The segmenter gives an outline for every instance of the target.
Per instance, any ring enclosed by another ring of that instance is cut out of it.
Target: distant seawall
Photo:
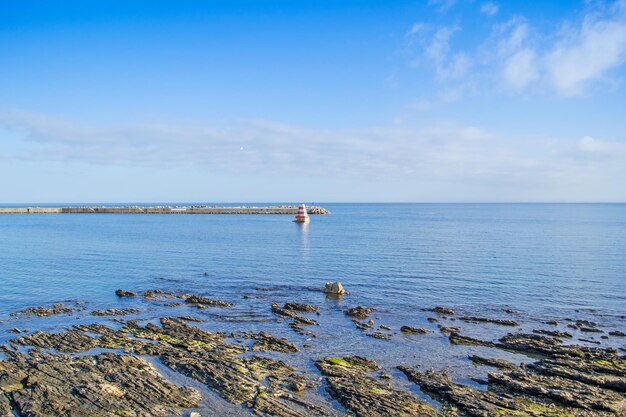
[[[117,207],[95,206],[82,206],[78,207],[26,207],[0,208],[0,214],[60,214],[69,213],[92,214],[280,214],[295,215],[297,212],[297,206],[242,207],[195,206],[123,206]],[[330,214],[330,211],[318,206],[309,206],[306,211],[310,214]]]

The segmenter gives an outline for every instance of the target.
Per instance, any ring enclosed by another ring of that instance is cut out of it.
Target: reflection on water
[[[199,315],[207,320],[196,324],[212,331],[240,332],[265,330],[288,339],[304,349],[281,358],[317,377],[312,358],[356,354],[379,361],[387,373],[394,374],[397,364],[416,365],[439,370],[452,366],[455,378],[486,377],[486,370],[474,367],[466,358],[471,353],[481,354],[481,347],[451,346],[436,324],[462,328],[462,334],[487,339],[501,337],[512,329],[494,325],[480,325],[436,317],[421,308],[439,305],[455,308],[458,314],[514,319],[522,324],[518,331],[533,332],[548,318],[560,321],[559,330],[569,331],[563,318],[588,319],[602,323],[606,329],[626,331],[626,256],[626,205],[533,205],[343,204],[326,206],[334,213],[329,216],[314,216],[311,224],[293,224],[291,216],[209,215],[44,215],[0,216],[0,345],[17,336],[9,331],[13,328],[56,331],[78,322],[105,321],[107,325],[117,325],[108,319],[89,316],[92,309],[136,308],[142,311],[133,318],[153,321],[162,316]],[[234,303],[232,307],[201,310],[189,305],[170,307],[141,298],[119,299],[113,292],[118,288],[136,291],[159,289],[197,293]],[[315,337],[300,335],[270,311],[273,303],[302,302],[320,306],[320,315],[311,316],[320,324],[309,328]],[[49,304],[75,299],[85,301],[84,310],[70,315],[44,318],[10,316],[10,312],[36,305]],[[390,327],[391,340],[378,340],[357,329],[344,310],[358,305],[376,308],[371,318],[377,331]],[[325,296],[321,291],[326,281],[342,281],[349,294],[339,299]],[[428,328],[429,334],[408,336],[398,331],[402,325]],[[601,343],[619,347],[619,337]],[[516,357],[500,351],[501,358],[516,361]],[[400,374],[395,383],[406,381]]]
[[[307,263],[309,262],[309,250],[310,252],[309,244],[309,227],[310,223],[293,223],[297,225],[297,227],[300,237],[300,245],[302,260]]]

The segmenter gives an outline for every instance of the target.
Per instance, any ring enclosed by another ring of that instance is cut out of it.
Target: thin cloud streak
[[[0,139],[3,131],[18,134],[21,139],[20,149],[3,154],[3,158],[11,160],[74,163],[93,165],[145,167],[152,169],[186,168],[246,175],[306,175],[310,177],[392,181],[415,185],[437,182],[445,182],[459,188],[474,186],[494,190],[515,186],[521,195],[529,194],[536,188],[555,190],[578,190],[581,194],[602,187],[617,197],[625,198],[616,178],[626,178],[626,145],[588,137],[570,140],[544,139],[531,140],[512,139],[472,126],[432,126],[419,129],[406,129],[391,127],[360,129],[315,129],[268,121],[243,121],[226,126],[198,127],[152,124],[110,128],[102,128],[64,121],[26,112],[0,113]]]

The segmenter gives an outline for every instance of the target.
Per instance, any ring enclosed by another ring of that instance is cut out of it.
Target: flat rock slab
[[[398,416],[425,416],[434,417],[438,414],[432,407],[411,393],[397,390],[375,378],[366,374],[381,369],[375,362],[359,356],[341,358],[326,358],[315,363],[318,368],[326,378],[328,393],[347,409],[359,417]]]
[[[109,353],[90,356],[73,357],[68,355],[46,354],[33,350],[29,355],[14,352],[8,354],[8,359],[0,363],[0,387],[19,415],[33,417],[70,415],[79,417],[96,416],[144,416],[167,417],[173,415],[182,415],[182,409],[197,406],[200,400],[200,394],[192,388],[175,386],[159,374],[151,364],[139,357]]]

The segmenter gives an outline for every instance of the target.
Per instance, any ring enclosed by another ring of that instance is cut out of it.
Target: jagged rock
[[[609,334],[610,336],[625,337],[626,337],[626,333],[619,331],[610,331]]]
[[[489,323],[502,325],[507,326],[516,326],[520,325],[515,321],[513,320],[499,319],[495,319],[479,317],[471,316],[465,316],[463,317],[459,317],[459,319],[466,322],[475,323]]]
[[[252,349],[255,351],[274,351],[278,352],[289,353],[297,352],[300,350],[293,344],[289,343],[286,339],[282,338],[277,338],[265,332],[262,332],[254,338],[258,339],[253,345]]]
[[[449,327],[439,324],[438,327],[441,332],[445,334],[448,334],[457,333],[461,330],[457,327]]]
[[[342,282],[327,282],[325,285],[324,293],[331,295],[338,296],[347,295],[348,293],[344,288],[341,283]]]
[[[75,330],[58,333],[51,333],[38,331],[30,335],[21,337],[17,339],[17,343],[26,346],[33,346],[48,349],[54,349],[60,352],[71,353],[85,352],[97,346],[98,342],[95,338],[91,337],[80,331]]]
[[[517,369],[517,366],[507,360],[491,358],[487,358],[476,355],[472,355],[468,358],[475,364],[484,365],[497,368],[503,370],[510,370]]]
[[[544,375],[558,376],[592,385],[609,389],[619,392],[626,393],[626,359],[615,355],[612,358],[609,356],[603,359],[595,359],[588,361],[582,360],[578,358],[571,358],[564,356],[558,356],[554,358],[546,358],[527,366],[535,372]]]
[[[604,333],[604,331],[596,328],[586,327],[581,327],[578,329],[582,332],[587,333]]]
[[[96,310],[91,312],[91,315],[96,316],[124,316],[137,313],[140,311],[137,309],[116,309],[110,308],[112,309],[102,310]]]
[[[68,415],[77,416],[106,416],[133,415],[164,417],[175,414],[180,415],[183,408],[197,407],[201,395],[194,389],[187,387],[179,388],[168,381],[157,372],[151,364],[138,357],[108,353],[91,356],[74,357],[66,355],[44,354],[33,350],[29,355],[14,352],[10,353],[8,359],[3,361],[0,370],[0,388],[10,400],[18,415],[35,417]],[[0,403],[0,411],[4,407]]]
[[[318,324],[316,320],[304,317],[298,316],[297,315],[294,319],[293,324],[298,326],[303,325],[316,325]]]
[[[280,307],[281,306],[277,303],[273,303],[271,307],[272,312],[276,314],[284,317],[293,318],[298,317],[298,315],[296,311]]]
[[[292,311],[303,312],[318,312],[319,308],[319,307],[313,305],[301,303],[289,302],[283,306],[283,309]]]
[[[121,289],[117,289],[115,292],[115,294],[119,297],[136,297],[137,295],[137,293]]]
[[[426,329],[422,328],[416,328],[411,326],[407,326],[405,325],[400,328],[400,332],[407,334],[425,334],[430,333],[430,331]]]
[[[197,306],[199,308],[206,308],[214,306],[225,307],[231,307],[232,305],[231,303],[223,301],[213,299],[196,295],[192,295],[186,298],[185,297],[185,302],[189,304]]]
[[[489,384],[497,384],[512,390],[538,398],[548,398],[565,406],[593,410],[611,411],[616,413],[626,412],[626,399],[622,396],[609,390],[604,390],[579,382],[556,376],[543,376],[521,370],[517,370],[505,373],[488,373]]]
[[[368,317],[374,310],[373,308],[369,308],[358,306],[349,309],[345,311],[345,314],[351,317],[357,318],[360,319],[364,319]]]
[[[272,312],[283,317],[293,318],[293,321],[288,325],[298,333],[304,335],[312,335],[312,333],[303,329],[302,326],[311,325],[317,325],[318,323],[313,319],[300,316],[296,312],[317,312],[318,307],[312,305],[295,303],[287,303],[281,308],[278,303],[272,303]]]
[[[441,315],[453,315],[456,313],[452,309],[440,306],[435,306],[437,307],[423,309],[423,311],[427,311],[434,312]]]
[[[100,347],[132,349],[135,353],[157,356],[165,366],[207,385],[226,400],[235,404],[244,404],[258,414],[272,416],[289,417],[326,416],[333,415],[332,411],[324,407],[314,404],[306,399],[290,395],[291,392],[301,392],[316,384],[283,362],[260,356],[239,357],[246,349],[225,341],[226,333],[212,333],[190,325],[178,318],[162,318],[161,322],[162,328],[151,323],[143,327],[132,321],[118,331],[99,325],[79,326],[81,330],[102,334],[99,339]],[[248,336],[258,340],[257,350],[269,350],[292,351],[297,348],[289,343],[268,334],[253,334]]]
[[[374,338],[383,340],[387,340],[391,339],[391,335],[380,332],[370,332],[365,335]]]
[[[496,347],[495,343],[478,339],[473,338],[459,334],[457,331],[451,331],[449,334],[449,339],[450,343],[459,345],[482,346],[492,347]]]
[[[422,391],[459,409],[464,416],[479,417],[510,416],[515,417],[531,416],[536,417],[595,417],[613,415],[600,411],[593,411],[565,406],[548,401],[544,399],[525,395],[521,393],[513,395],[505,391],[494,389],[483,391],[453,382],[448,373],[432,371],[422,372],[406,366],[398,367],[407,377],[411,381],[419,385]]]
[[[28,308],[15,312],[11,313],[11,316],[27,316],[48,317],[53,315],[64,314],[73,312],[77,311],[77,308],[66,307],[64,304],[56,304],[50,308],[51,307],[32,307]]]
[[[390,416],[424,416],[433,417],[437,415],[436,411],[429,405],[410,393],[396,390],[374,378],[367,375],[367,373],[379,370],[379,366],[373,361],[357,356],[340,358],[326,358],[315,363],[318,368],[326,378],[327,390],[331,396],[347,409],[359,417]]]
[[[150,300],[157,301],[165,299],[171,299],[176,298],[176,294],[172,292],[162,290],[158,289],[151,289],[153,290],[148,290],[144,291],[143,295],[142,295],[144,299]]]
[[[574,337],[570,333],[562,331],[556,330],[552,331],[552,330],[539,329],[535,329],[532,333],[551,336],[557,338],[570,338]]]
[[[1,395],[0,393],[0,417],[14,417],[15,415],[13,414],[11,405],[7,396],[8,395]]]

